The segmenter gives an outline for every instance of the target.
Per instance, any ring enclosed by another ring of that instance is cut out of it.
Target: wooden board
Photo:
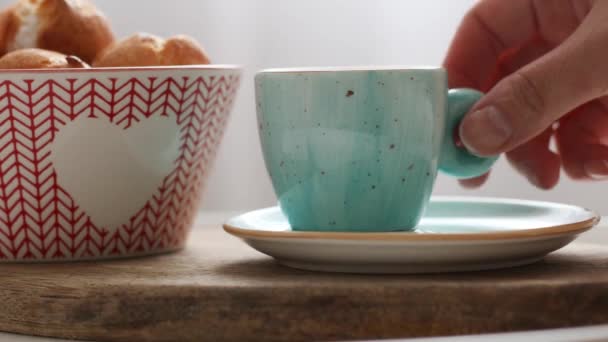
[[[608,248],[591,245],[572,245],[533,265],[499,271],[438,275],[390,276],[338,275],[293,270],[278,265],[271,259],[254,251],[216,226],[197,229],[191,236],[188,248],[180,253],[155,257],[98,263],[0,265],[0,330],[35,335],[114,341],[243,341],[250,340],[285,341],[367,339],[497,332],[575,326],[608,322]]]

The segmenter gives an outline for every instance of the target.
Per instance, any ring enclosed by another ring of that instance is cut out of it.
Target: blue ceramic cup
[[[272,69],[259,72],[255,78],[258,126],[265,162],[282,210],[295,231],[387,231],[410,230],[417,225],[429,200],[438,169],[445,173],[458,178],[468,178],[481,175],[490,169],[496,158],[480,158],[455,145],[453,137],[461,119],[481,96],[479,92],[468,89],[448,90],[446,70],[440,68],[324,68],[320,69]]]

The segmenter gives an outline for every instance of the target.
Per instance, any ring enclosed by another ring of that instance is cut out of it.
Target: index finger
[[[535,36],[538,31],[538,21],[533,0],[486,0],[480,2],[467,13],[460,25],[449,49],[444,64],[448,73],[449,87],[467,87],[487,91],[489,82],[503,53],[519,47]]]

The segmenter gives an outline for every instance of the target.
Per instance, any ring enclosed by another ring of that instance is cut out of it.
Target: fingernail
[[[541,185],[540,179],[537,174],[533,173],[527,175],[528,181],[533,185],[538,188],[543,188],[542,183]]]
[[[467,148],[474,153],[491,153],[495,152],[508,141],[511,136],[513,131],[509,122],[503,113],[493,106],[489,106],[481,109],[469,114],[464,121],[461,130],[461,137],[462,141]]]
[[[532,165],[528,162],[520,162],[519,166],[518,167],[519,171],[526,177],[531,184],[539,188],[542,188],[540,181],[540,179],[537,174],[532,167]]]
[[[608,178],[608,161],[602,160],[591,160],[593,161],[588,161],[584,163],[584,168],[589,177],[596,179],[604,179]]]

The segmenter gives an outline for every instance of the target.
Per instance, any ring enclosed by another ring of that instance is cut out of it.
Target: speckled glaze
[[[421,69],[269,70],[258,73],[255,79],[259,132],[266,165],[282,210],[295,230],[333,231],[386,231],[409,230],[416,226],[429,199],[440,163],[441,169],[456,177],[469,177],[479,175],[488,170],[495,160],[478,158],[453,145],[452,133],[463,115],[480,96],[478,92],[467,90],[450,91],[450,98],[454,99],[454,110],[448,112],[448,95],[446,71],[440,68]]]

